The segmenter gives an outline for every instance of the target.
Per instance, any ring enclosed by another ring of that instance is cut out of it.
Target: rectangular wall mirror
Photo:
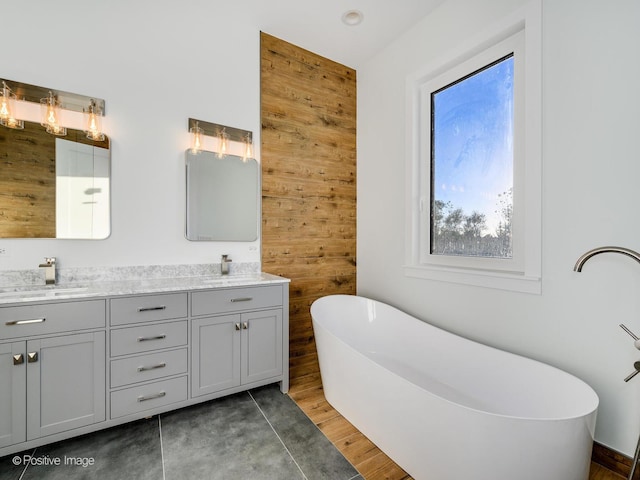
[[[214,152],[203,151],[193,155],[189,149],[186,154],[186,207],[186,239],[194,241],[255,241],[258,237],[260,179],[258,164],[255,159],[246,159],[233,155],[226,155],[221,158]]]
[[[41,124],[25,121],[24,129],[16,130],[0,127],[0,238],[54,238],[77,239],[104,239],[110,235],[110,143],[108,137],[103,141],[90,141],[84,131],[69,129],[63,138],[46,133]]]

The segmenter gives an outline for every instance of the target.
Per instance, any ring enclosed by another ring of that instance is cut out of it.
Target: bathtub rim
[[[585,381],[573,374],[553,365],[519,354],[511,352],[467,338],[422,320],[394,306],[372,298],[359,295],[339,294],[334,294],[321,297],[312,302],[310,309],[313,329],[318,324],[329,336],[351,349],[358,355],[369,361],[374,363],[379,367],[398,377],[404,382],[422,390],[431,396],[461,408],[478,413],[506,419],[537,422],[554,421],[572,421],[590,417],[597,414],[600,402],[597,392]],[[382,364],[376,361],[345,341],[328,328],[317,321],[313,314],[314,305],[324,299],[329,299],[334,297],[341,297],[356,298],[360,301],[373,301],[387,306],[397,311],[429,326],[465,340],[502,353],[519,357],[548,369],[554,370],[561,374],[572,378],[592,397],[585,404],[595,404],[584,413],[567,416],[529,416],[505,414],[484,410],[460,403],[439,395],[408,379]],[[320,370],[321,378],[323,372]]]

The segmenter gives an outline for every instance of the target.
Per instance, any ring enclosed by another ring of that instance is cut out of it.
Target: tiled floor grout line
[[[162,432],[161,415],[158,415],[158,424],[159,432],[160,444],[161,456],[162,472],[162,476],[163,480],[166,480],[165,463],[164,454],[163,443]]]
[[[18,479],[18,480],[22,480],[24,477],[29,466],[29,463],[27,463],[24,467]],[[34,456],[36,451],[37,451],[37,448],[34,448],[30,455],[33,457]],[[17,454],[16,454],[12,457],[15,458],[16,456],[20,456]]]
[[[252,395],[250,391],[247,392],[259,411],[265,419],[272,430],[280,442],[303,476],[304,480],[308,480],[304,472],[290,451],[269,420],[266,415]]]

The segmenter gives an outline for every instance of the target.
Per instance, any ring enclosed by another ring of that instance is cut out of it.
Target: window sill
[[[405,276],[409,277],[440,281],[444,282],[498,289],[531,294],[541,295],[541,278],[536,276],[528,276],[524,274],[462,268],[419,265],[404,265],[404,270]]]

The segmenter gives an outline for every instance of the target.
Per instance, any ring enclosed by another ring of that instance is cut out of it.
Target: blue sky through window
[[[432,94],[432,120],[433,124],[432,147],[432,187],[433,199],[451,203],[454,209],[461,208],[466,216],[475,211],[485,215],[486,227],[482,234],[494,234],[500,220],[500,194],[511,190],[513,186],[513,77],[514,67],[513,56],[509,56],[467,77]]]

